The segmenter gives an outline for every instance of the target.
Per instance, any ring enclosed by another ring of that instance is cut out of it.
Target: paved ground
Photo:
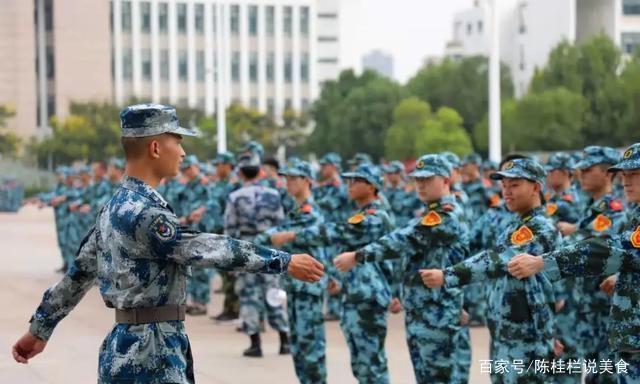
[[[17,214],[0,214],[0,304],[0,382],[25,384],[46,383],[91,383],[96,381],[97,353],[100,343],[113,324],[113,314],[105,308],[96,289],[92,289],[76,309],[58,327],[44,353],[25,366],[14,363],[10,355],[10,347],[27,328],[28,319],[40,300],[43,291],[61,277],[53,272],[61,263],[56,244],[52,210],[42,210],[32,207],[25,207]],[[295,383],[296,379],[290,357],[277,356],[277,334],[269,330],[263,337],[263,349],[266,355],[263,359],[249,360],[240,356],[241,352],[248,344],[248,340],[228,326],[216,326],[207,317],[187,318],[187,326],[194,354],[197,383],[229,384],[234,383]],[[406,384],[415,382],[405,342],[402,315],[390,317],[389,328],[386,346],[392,383]],[[327,344],[329,383],[355,383],[350,371],[348,351],[337,322],[327,323]],[[478,360],[488,358],[488,331],[476,327],[472,330],[473,360],[471,383],[476,384],[490,383],[488,377],[480,373]],[[218,313],[221,297],[216,295],[210,312]]]

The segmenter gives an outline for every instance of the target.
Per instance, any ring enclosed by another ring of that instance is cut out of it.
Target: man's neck
[[[529,213],[533,210],[541,206],[541,202],[539,201],[535,202],[535,203],[528,206],[517,212],[517,214],[521,217],[523,217]]]
[[[597,190],[595,190],[590,193],[591,197],[595,200],[599,200],[600,199],[604,196],[612,192],[612,188],[611,184],[606,184]]]
[[[570,188],[571,184],[571,180],[567,180],[563,183],[552,187],[552,188],[554,192],[558,193],[558,194],[563,192]]]
[[[161,181],[162,176],[158,176],[154,174],[153,170],[147,166],[139,164],[133,163],[127,163],[125,170],[125,172],[129,177],[133,177],[138,179],[149,185],[155,189]]]
[[[309,190],[304,191],[304,192],[297,196],[295,196],[295,199],[298,205],[299,207],[311,197],[311,191]]]
[[[363,207],[371,203],[376,200],[376,197],[372,195],[361,199],[355,200],[356,204],[358,207],[359,208]]]

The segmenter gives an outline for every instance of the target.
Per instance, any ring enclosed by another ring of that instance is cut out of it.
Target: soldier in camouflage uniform
[[[612,175],[607,173],[607,169],[619,161],[619,152],[613,148],[596,146],[590,146],[584,149],[582,159],[575,165],[580,171],[580,178],[581,188],[590,196],[585,209],[580,216],[578,223],[572,224],[565,222],[559,222],[558,226],[565,236],[569,236],[564,240],[568,244],[591,236],[604,237],[609,237],[619,233],[625,224],[626,219],[621,201],[617,200],[612,192]],[[608,349],[606,338],[611,302],[611,297],[601,290],[602,279],[589,277],[574,279],[574,295],[578,298],[576,320],[574,326],[581,355],[585,358],[595,360],[612,359],[613,355]],[[615,375],[587,375],[587,383],[615,383]]]
[[[389,383],[387,360],[384,345],[387,329],[387,310],[393,297],[397,297],[397,287],[393,287],[394,275],[390,262],[383,261],[359,266],[345,274],[338,274],[334,271],[329,270],[333,279],[339,281],[340,286],[330,283],[329,290],[342,292],[342,313],[340,319],[340,324],[350,350],[352,372],[360,383]],[[293,246],[324,246],[335,243],[341,251],[358,249],[374,241],[392,230],[393,223],[388,213],[382,209],[376,194],[382,187],[382,179],[378,168],[371,164],[362,164],[352,172],[343,173],[343,177],[349,180],[349,197],[358,204],[358,210],[346,221],[327,223],[311,227],[295,232],[283,232],[272,236],[272,243],[276,245],[291,242]]]
[[[121,185],[124,175],[124,160],[117,158],[112,158],[109,162],[107,170],[107,178],[109,183],[110,191],[110,195],[112,195],[118,190]]]
[[[404,164],[399,161],[393,161],[387,166],[383,168],[387,182],[384,189],[385,196],[388,200],[395,218],[396,226],[402,227],[417,216],[422,208],[422,204],[413,191],[409,189],[404,180]]]
[[[472,216],[468,219],[473,220],[478,219],[486,210],[488,206],[487,194],[488,192],[481,175],[480,168],[482,160],[480,156],[476,154],[472,154],[465,157],[462,164],[461,175],[462,173],[462,187],[468,196],[470,209]]]
[[[318,281],[322,276],[322,265],[307,255],[293,255],[222,236],[189,230],[182,226],[166,202],[153,188],[162,177],[176,174],[184,153],[180,143],[182,135],[194,135],[193,131],[178,126],[175,110],[171,107],[145,104],[126,108],[121,114],[123,144],[127,160],[127,176],[122,186],[99,214],[95,225],[81,243],[73,265],[59,283],[47,290],[31,321],[30,330],[17,341],[12,350],[13,358],[21,364],[43,351],[57,324],[66,316],[97,281],[105,304],[116,311],[116,323],[102,344],[99,356],[98,383],[144,382],[173,383],[194,383],[194,378],[190,344],[183,324],[186,293],[186,277],[189,266],[206,266],[229,270],[243,270],[247,272],[280,273],[287,271],[293,276],[308,281]]]
[[[238,162],[239,174],[243,182],[242,187],[230,194],[225,209],[224,219],[225,225],[225,233],[233,237],[249,241],[253,240],[255,236],[279,224],[284,218],[284,213],[279,192],[272,188],[259,184],[260,160],[256,154],[247,154],[240,157]],[[279,280],[277,276],[260,274],[239,274],[236,281],[235,288],[239,297],[240,309],[240,317],[243,323],[243,330],[250,337],[251,343],[250,347],[243,352],[244,357],[262,357],[260,330],[260,318],[265,312],[270,326],[278,331],[280,336],[280,354],[289,354],[289,348],[288,336],[289,330],[285,311],[282,306],[275,307],[268,304],[266,296],[269,289],[279,289]]]
[[[408,343],[417,383],[467,383],[468,373],[458,371],[458,352],[460,336],[463,298],[461,290],[457,288],[435,291],[424,287],[418,271],[425,268],[439,268],[456,264],[468,255],[468,229],[462,210],[449,190],[451,166],[443,155],[426,155],[421,157],[411,175],[416,181],[417,194],[427,207],[422,216],[411,221],[405,226],[355,251],[341,254],[333,261],[340,270],[346,271],[356,266],[364,266],[390,259],[400,259],[402,268],[400,272],[403,290],[402,305],[406,312],[405,320]],[[471,364],[469,353],[466,365]]]
[[[512,221],[500,238],[498,247],[484,251],[456,265],[445,269],[427,270],[421,271],[424,283],[431,288],[443,286],[448,289],[490,279],[494,281],[490,292],[489,311],[499,315],[489,317],[489,329],[492,335],[491,360],[522,361],[527,368],[534,360],[552,359],[554,354],[554,316],[552,308],[555,301],[552,283],[544,273],[534,278],[520,281],[510,276],[505,269],[510,258],[520,251],[541,254],[556,248],[561,238],[553,223],[545,216],[541,201],[541,195],[545,179],[544,167],[529,158],[510,160],[504,166],[502,171],[494,173],[492,177],[502,181],[503,196],[509,210],[518,214]],[[549,379],[546,374],[531,370],[521,372],[512,370],[503,374],[492,374],[492,381],[496,383],[546,383]]]
[[[332,152],[324,155],[319,162],[321,166],[319,183],[313,190],[314,199],[316,203],[321,211],[326,222],[340,222],[348,219],[350,212],[349,208],[350,202],[347,193],[347,189],[342,180],[340,174],[342,159],[338,154]],[[327,313],[324,320],[330,321],[334,321],[339,319],[341,311],[341,299],[339,295],[332,295],[327,292],[326,296],[327,308]],[[334,255],[338,253],[335,247],[329,246],[321,250],[324,255]]]
[[[554,279],[578,277],[593,277],[602,278],[617,273],[618,278],[613,290],[613,296],[609,319],[608,338],[610,349],[616,352],[616,359],[613,363],[618,368],[621,359],[626,372],[621,372],[617,375],[618,384],[640,383],[640,307],[638,303],[640,280],[640,210],[636,207],[622,231],[607,237],[591,237],[539,256],[525,254],[514,257],[508,265],[509,272],[518,279],[525,279],[538,273],[543,273]],[[640,202],[640,142],[629,147],[624,153],[621,161],[608,170],[621,173],[627,201],[636,203]]]
[[[290,337],[291,349],[296,375],[302,384],[326,383],[325,334],[323,316],[323,298],[326,287],[326,279],[313,284],[302,283],[286,277],[283,282],[287,295],[287,309],[289,322],[291,330]],[[308,162],[300,161],[279,172],[286,177],[288,193],[296,200],[296,208],[287,214],[284,222],[260,235],[256,239],[256,243],[271,246],[271,235],[284,231],[295,231],[320,224],[324,221],[321,213],[312,196],[311,187],[314,177],[311,166]],[[286,245],[281,249],[290,252],[302,252],[314,255],[322,254],[317,247],[303,247]]]
[[[371,157],[368,154],[364,153],[356,153],[353,158],[348,160],[347,162],[351,170],[354,170],[359,166],[363,164],[373,164]]]

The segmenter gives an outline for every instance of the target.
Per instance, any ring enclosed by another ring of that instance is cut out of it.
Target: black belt
[[[116,323],[129,324],[138,324],[153,323],[169,321],[184,321],[185,318],[186,306],[182,305],[169,305],[165,306],[140,308],[124,309],[115,309],[115,319]]]

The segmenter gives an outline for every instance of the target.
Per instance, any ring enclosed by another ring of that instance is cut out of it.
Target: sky
[[[451,40],[453,17],[455,13],[473,6],[473,0],[342,0],[341,31],[342,44],[341,50],[343,68],[354,68],[360,72],[362,56],[375,48],[392,54],[394,61],[394,78],[405,83],[420,68],[427,57],[443,55],[447,41]]]

